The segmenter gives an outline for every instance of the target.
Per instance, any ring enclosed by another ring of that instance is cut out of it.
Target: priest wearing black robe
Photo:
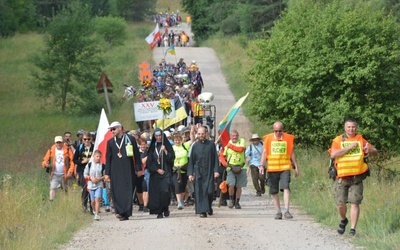
[[[105,180],[110,182],[111,193],[114,206],[115,212],[120,221],[128,220],[132,214],[133,198],[133,194],[135,186],[136,177],[136,172],[141,170],[141,159],[139,150],[135,138],[123,132],[122,125],[118,122],[113,122],[109,128],[115,136],[107,141],[106,163],[105,174]]]
[[[189,181],[194,181],[195,203],[195,212],[203,218],[207,217],[207,213],[212,216],[213,212],[212,205],[215,187],[215,178],[219,177],[218,168],[219,163],[216,148],[216,146],[213,141],[206,139],[206,131],[204,127],[199,127],[197,134],[198,141],[193,144],[191,150],[188,167],[188,175]]]
[[[149,202],[148,206],[150,210],[150,214],[157,214],[157,218],[167,217],[170,215],[169,206],[171,198],[171,179],[172,169],[175,157],[175,154],[173,149],[165,134],[159,129],[155,129],[151,143],[148,152],[147,164],[150,175],[149,186]]]

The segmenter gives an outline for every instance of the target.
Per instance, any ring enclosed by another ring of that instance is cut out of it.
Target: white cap
[[[63,140],[62,136],[55,136],[54,142],[56,143],[59,142],[63,142]]]
[[[179,125],[177,131],[180,132],[186,127],[183,125]]]
[[[107,128],[109,129],[117,127],[122,127],[121,123],[117,121],[113,121],[115,122],[112,122],[110,126]]]
[[[165,134],[167,138],[171,136],[171,133],[168,131],[164,131],[164,135]]]

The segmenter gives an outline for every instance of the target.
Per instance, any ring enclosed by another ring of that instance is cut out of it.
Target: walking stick
[[[219,207],[221,206],[223,193],[221,189],[220,190],[220,194],[219,198],[218,207]],[[223,180],[224,181],[226,173],[226,169],[224,169],[222,177],[222,179],[221,184]]]

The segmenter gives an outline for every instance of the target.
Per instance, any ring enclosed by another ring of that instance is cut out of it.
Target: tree
[[[120,15],[124,17],[127,21],[144,21],[147,16],[148,15],[154,13],[156,2],[156,0],[148,0],[144,1],[142,0],[117,0],[117,8]]]
[[[78,2],[73,2],[70,6],[64,9],[53,19],[48,28],[48,33],[45,42],[46,47],[42,53],[34,56],[34,64],[41,70],[33,73],[34,81],[34,89],[37,95],[41,97],[55,105],[60,107],[61,111],[78,112],[87,112],[98,111],[97,106],[98,103],[95,88],[97,81],[101,73],[101,68],[104,63],[100,55],[100,49],[93,35],[94,33],[93,25],[88,6],[84,6]]]
[[[96,32],[100,34],[107,43],[112,46],[122,45],[124,42],[127,36],[126,32],[127,26],[127,24],[125,20],[119,17],[105,16],[107,17],[99,17],[95,18],[95,28]]]
[[[290,1],[288,10],[270,32],[270,37],[265,37],[256,41],[258,51],[253,51],[256,62],[249,74],[253,94],[250,99],[253,104],[251,110],[260,120],[270,124],[277,120],[282,120],[287,130],[295,134],[300,143],[328,148],[334,135],[343,131],[343,121],[349,117],[355,118],[360,124],[361,132],[378,147],[393,150],[399,150],[397,135],[400,131],[400,108],[399,103],[400,89],[398,85],[400,78],[399,62],[400,54],[399,27],[394,17],[375,7],[367,1],[356,0],[352,1],[340,0],[333,0],[326,4],[312,0]]]

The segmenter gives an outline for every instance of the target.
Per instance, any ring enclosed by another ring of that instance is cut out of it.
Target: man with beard
[[[116,121],[111,124],[109,128],[113,132],[114,137],[107,141],[106,163],[105,174],[105,181],[111,181],[110,185],[113,203],[114,204],[115,212],[120,221],[128,220],[132,214],[133,198],[133,194],[136,178],[136,172],[141,170],[141,159],[137,143],[134,137],[124,133],[121,123]]]
[[[192,145],[188,167],[188,177],[189,181],[195,181],[194,185],[195,195],[195,208],[196,214],[200,214],[201,219],[207,217],[207,213],[213,216],[213,210],[211,206],[212,204],[215,186],[213,179],[219,177],[218,168],[218,156],[214,142],[206,139],[206,130],[204,127],[200,127],[197,132],[197,142]]]
[[[170,215],[169,206],[171,198],[170,190],[172,169],[175,157],[175,154],[173,149],[165,134],[161,129],[155,129],[151,143],[148,151],[147,162],[148,171],[150,172],[149,189],[149,204],[150,214],[157,214],[157,218],[167,217]]]

